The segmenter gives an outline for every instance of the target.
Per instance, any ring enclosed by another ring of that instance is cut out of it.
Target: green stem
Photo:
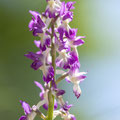
[[[64,75],[59,77],[56,81],[56,85],[57,84],[63,80],[64,78],[68,76],[68,73],[64,74]]]
[[[52,59],[52,65],[54,69],[54,79],[55,81],[56,71],[56,65],[55,61],[56,57],[56,51],[55,46],[53,42],[54,26],[54,25],[53,21],[51,25],[52,31],[51,39],[52,41],[51,51]],[[48,108],[48,113],[47,120],[53,120],[53,116],[54,106],[54,96],[52,94],[51,88],[48,94],[49,103]],[[50,89],[52,85],[52,81],[50,87]]]
[[[55,79],[56,73],[56,62],[55,64],[56,56],[56,51],[54,43],[52,43],[52,48],[51,53],[52,51],[51,55],[52,53],[52,65],[54,69],[54,81],[56,78]]]
[[[35,110],[37,111],[33,111],[39,116],[41,117],[39,118],[42,118],[44,120],[46,119],[46,116],[38,110]]]
[[[54,96],[53,96],[51,91],[50,90],[48,96],[49,102],[48,111],[48,115],[47,120],[53,120],[53,116],[54,106]]]

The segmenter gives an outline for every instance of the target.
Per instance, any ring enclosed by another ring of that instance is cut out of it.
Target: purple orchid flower
[[[72,1],[66,3],[66,7],[68,11],[74,9],[76,7],[72,6],[77,2],[70,2]]]
[[[20,100],[20,102],[24,110],[25,114],[24,116],[21,116],[19,120],[26,120],[33,119],[34,118],[36,114],[32,112],[32,110],[28,103],[25,102]]]
[[[41,100],[45,100],[46,101],[44,105],[43,106],[44,109],[47,110],[48,110],[48,105],[49,103],[48,98],[48,94],[49,90],[48,89],[44,89],[43,87],[39,82],[35,81],[35,85],[41,89],[40,96]],[[54,109],[57,109],[57,101],[55,99]]]
[[[53,78],[54,74],[54,70],[52,66],[50,65],[46,65],[48,61],[47,59],[48,55],[47,53],[43,55],[41,52],[34,53],[30,52],[27,54],[25,54],[26,57],[34,61],[33,62],[31,65],[31,66],[34,70],[38,70],[38,69],[42,70],[43,74],[43,80],[48,83],[49,82],[55,79]],[[47,52],[46,50],[45,52]]]
[[[28,11],[33,15],[32,19],[29,24],[29,27],[30,31],[33,31],[33,35],[36,36],[38,36],[38,33],[43,33],[43,29],[45,26],[45,24],[41,18],[41,16],[38,12],[34,11],[30,11],[32,10]]]
[[[76,37],[77,31],[77,29],[69,29],[69,31],[66,31],[65,36],[67,37],[68,41],[67,42],[68,46],[73,47],[75,47],[80,46],[84,44],[84,41],[81,39],[86,37],[84,36],[80,36]]]
[[[38,40],[34,40],[35,45],[39,48],[41,49],[39,50],[45,51],[48,46],[50,46],[51,40],[49,36],[45,34],[39,34],[38,34],[40,38],[41,36],[41,40],[37,41]]]
[[[54,18],[58,15],[59,15],[61,7],[61,2],[58,0],[47,0],[48,5],[45,12],[46,16],[48,16],[50,18]]]
[[[73,65],[75,62],[79,62],[78,55],[75,50],[72,51],[68,53],[66,53],[66,50],[61,50],[63,51],[58,51],[59,55],[56,59],[56,65],[61,68],[66,69],[70,69],[71,65]]]
[[[88,73],[84,72],[79,72],[79,70],[78,66],[76,67],[75,65],[73,68],[72,66],[69,72],[69,76],[66,77],[66,80],[69,82],[73,83],[73,91],[76,97],[79,98],[81,94],[81,90],[79,84],[81,82],[86,78],[86,74]]]
[[[68,101],[66,101],[64,105],[60,107],[65,111],[68,112],[69,110],[73,105],[72,104],[68,105]]]

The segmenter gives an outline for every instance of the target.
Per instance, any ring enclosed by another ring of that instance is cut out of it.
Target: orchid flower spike
[[[36,86],[40,89],[39,97],[40,101],[32,107],[31,108],[27,102],[21,101],[20,102],[24,110],[25,115],[21,116],[19,120],[34,120],[36,116],[40,117],[40,119],[47,120],[52,120],[56,119],[57,116],[59,116],[64,120],[76,120],[76,117],[72,114],[70,113],[70,109],[73,105],[72,104],[68,104],[68,101],[64,101],[63,97],[66,92],[66,91],[59,88],[58,85],[62,80],[67,80],[66,84],[69,83],[73,84],[73,87],[70,89],[73,89],[73,92],[78,99],[81,95],[81,91],[80,84],[83,80],[85,80],[87,72],[80,72],[80,67],[79,56],[77,48],[83,45],[86,42],[83,40],[86,36],[77,36],[77,29],[75,28],[71,28],[70,24],[69,24],[73,19],[73,14],[72,10],[75,8],[74,5],[77,2],[69,2],[65,3],[64,1],[62,2],[59,0],[46,0],[47,5],[45,11],[41,14],[38,12],[30,10],[29,12],[32,16],[28,26],[30,31],[32,31],[33,36],[37,38],[33,41],[33,42],[37,48],[37,52],[29,52],[26,54],[24,56],[31,60],[32,60],[31,67],[33,70],[37,71],[37,70],[41,71],[42,75],[42,80],[34,82]],[[47,111],[47,115],[45,116],[40,109],[41,105]]]

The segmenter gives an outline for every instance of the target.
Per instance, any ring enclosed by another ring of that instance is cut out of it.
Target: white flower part
[[[43,100],[39,102],[36,106],[37,110],[38,109],[47,102],[45,101],[47,100]],[[34,108],[35,108],[35,107],[34,106]]]
[[[44,61],[47,61],[45,62],[49,64],[52,63],[52,56],[50,54],[51,49],[50,48],[46,48],[46,49],[43,53],[44,57]]]
[[[51,21],[51,19],[50,18],[47,18],[45,22],[46,26],[47,29],[49,25]]]
[[[48,95],[49,90],[47,88],[44,94],[44,100],[45,100],[47,104],[49,104]]]
[[[57,18],[56,22],[58,28],[61,24],[61,18],[59,16],[58,19]]]
[[[41,44],[43,45],[45,34],[44,30],[43,33],[38,33],[38,35],[41,39]]]
[[[53,113],[53,119],[55,119],[59,114],[61,117],[62,118],[65,120],[76,120],[75,116],[71,114],[68,112],[63,111],[59,110],[55,110]]]
[[[74,42],[74,41],[69,39],[68,37],[67,40],[66,44],[74,49],[75,48],[77,48],[77,46],[73,44]],[[83,38],[82,36],[78,36],[75,40]]]
[[[74,51],[75,52],[77,56],[79,56],[78,53],[77,47],[74,46],[72,51]]]
[[[46,103],[46,102],[46,101],[44,100],[40,101],[37,105],[33,105],[32,108],[33,112],[30,112],[32,113],[27,116],[27,120],[34,120],[34,118],[35,118],[37,114],[35,112],[36,110],[40,108],[40,107]]]
[[[73,43],[74,41],[68,39],[70,38],[64,38],[63,40],[65,43],[66,47],[70,47],[74,49],[75,47],[77,49],[75,45],[73,45]],[[69,28],[68,27],[68,29],[69,29]],[[67,29],[67,31],[68,31],[68,30]],[[65,37],[65,36],[64,35],[64,37]],[[78,52],[77,51],[77,53],[78,53]]]
[[[61,1],[59,0],[55,0],[56,3],[60,5],[61,5]]]
[[[40,67],[40,69],[43,73],[44,76],[47,76],[48,72],[49,66],[46,66],[44,63],[44,65]]]
[[[32,108],[33,111],[36,111],[38,109],[36,105],[33,105]]]
[[[59,55],[56,59],[56,61],[59,60],[59,62],[64,61],[62,62],[67,62],[68,54],[67,55],[66,50],[61,50],[63,51],[58,51]]]
[[[66,30],[67,31],[69,31],[70,27],[69,24],[70,20],[68,19],[65,20],[61,22],[63,23],[60,24],[59,22],[60,22],[62,21],[59,21],[58,22],[59,28],[62,28]]]
[[[62,23],[63,27],[65,27],[68,32],[70,28],[69,24],[70,20],[68,19],[64,20]]]
[[[68,56],[66,52],[66,50],[63,50],[59,52],[60,57],[59,55],[59,57],[63,58],[65,61],[67,57]]]
[[[70,73],[68,77],[66,77],[69,81],[75,84],[78,84],[84,80],[83,76],[88,73],[86,72],[80,72],[77,70],[75,70],[72,74],[72,76]]]
[[[45,24],[46,19],[47,18],[42,15],[40,15],[40,17]]]
[[[49,24],[50,24],[51,20],[50,18],[46,18],[46,17],[40,14],[39,17],[40,15],[41,20],[45,23],[45,27],[43,29],[44,33],[48,28]]]
[[[40,14],[39,17],[40,15],[41,20],[45,23],[45,27],[42,29],[44,32],[48,29],[49,23],[50,25],[51,19],[50,18],[46,18],[46,17]],[[40,34],[39,32],[38,34]]]
[[[44,99],[41,101],[36,105],[39,110],[39,107],[45,104],[46,102],[48,104],[49,103],[48,96],[49,89],[44,89],[43,91],[42,89]],[[46,86],[46,83],[43,85]]]
[[[84,72],[79,72],[79,69],[76,69],[69,73],[69,76],[66,77],[66,79],[68,82],[72,82],[73,84],[73,92],[74,92],[76,97],[79,98],[81,94],[81,90],[79,84],[81,82],[87,77],[84,75],[88,73]]]
[[[56,74],[61,75],[62,73],[62,75],[66,74],[66,72],[62,70],[58,69],[56,70]]]
[[[75,120],[77,119],[73,116],[75,115],[69,114],[69,112],[68,112],[64,114],[61,114],[61,117],[65,120]]]
[[[55,43],[55,37],[54,35],[52,40],[55,45]],[[56,50],[56,46],[55,46],[55,50]]]
[[[34,120],[34,119],[36,116],[37,115],[34,111],[36,111],[37,107],[34,105],[33,104],[32,110],[35,110],[30,113],[29,115],[28,113],[27,120]]]
[[[49,11],[53,13],[54,12],[58,9],[59,11],[61,3],[59,0],[55,1],[56,0],[49,0],[48,3],[46,10],[47,9],[51,10]]]
[[[69,40],[67,37],[66,42],[66,44],[71,47],[74,48],[76,46],[72,43],[75,41]]]
[[[42,47],[44,44],[46,39],[51,37],[48,37],[50,36],[45,35],[45,32],[47,31],[43,30],[43,33],[38,33],[38,36],[42,39],[40,39]]]
[[[58,102],[62,107],[65,103],[62,96],[59,96],[58,98]]]
[[[79,85],[80,84],[74,84],[73,87],[73,91],[75,94],[78,99],[81,94],[81,89]]]
[[[52,60],[52,58],[50,54],[50,48],[47,48],[46,51],[43,52],[44,57],[43,58],[42,60],[43,64],[39,69],[42,70],[43,74],[46,75],[47,75],[49,67],[49,66],[46,65],[46,63],[50,64]]]
[[[55,119],[58,115],[62,115],[61,114],[60,110],[57,110],[53,111],[53,119]]]
[[[34,120],[34,118],[35,118],[37,114],[34,112],[33,112],[27,116],[27,120]]]

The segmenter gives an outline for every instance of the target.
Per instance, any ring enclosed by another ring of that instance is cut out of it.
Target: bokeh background
[[[77,3],[75,5],[76,9],[74,11],[74,18],[71,24],[71,26],[78,29],[78,35],[86,35],[85,44],[79,48],[79,52],[81,65],[81,71],[88,71],[87,79],[81,83],[82,95],[78,101],[74,96],[72,89],[72,85],[68,84],[64,81],[59,87],[64,89],[67,91],[64,98],[74,105],[71,111],[76,116],[77,120],[120,120],[120,0],[77,0]],[[29,51],[35,51],[37,50],[34,44],[33,45],[33,40],[36,39],[28,29],[28,24],[32,16],[27,12],[30,10],[35,10],[41,12],[45,10],[46,3],[45,0],[0,0],[0,120],[17,120],[23,114],[23,110],[19,102],[20,99],[27,101],[31,106],[39,101],[39,94],[40,90],[34,85],[33,80],[42,81],[41,72],[39,71],[35,71],[30,68],[31,61],[25,58],[24,54]]]

